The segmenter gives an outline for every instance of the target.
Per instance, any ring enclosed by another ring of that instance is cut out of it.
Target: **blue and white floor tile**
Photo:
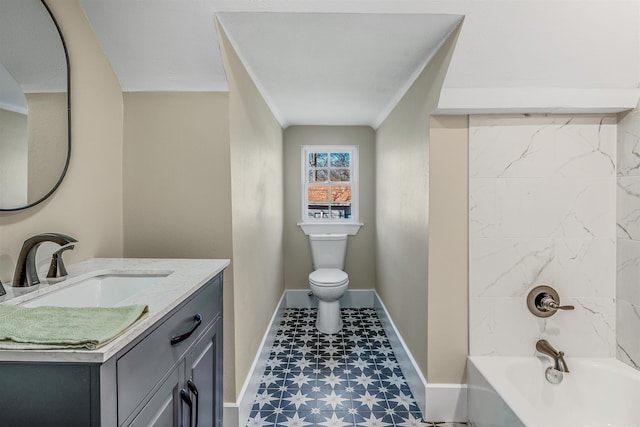
[[[391,348],[381,323],[373,309],[342,309],[343,329],[337,335],[320,334],[315,327],[317,309],[291,309],[286,310],[278,330],[265,371],[248,420],[247,427],[301,427],[310,426],[343,427],[348,426],[379,427],[396,426],[401,427],[454,426],[453,422],[443,424],[424,421]]]

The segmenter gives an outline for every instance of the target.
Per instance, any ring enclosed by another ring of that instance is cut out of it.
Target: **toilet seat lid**
[[[336,269],[319,269],[312,272],[309,276],[309,280],[314,283],[320,285],[324,285],[337,286],[342,284],[348,281],[348,274],[342,270]]]

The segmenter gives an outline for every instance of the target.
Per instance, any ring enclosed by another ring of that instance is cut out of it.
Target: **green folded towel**
[[[148,312],[148,307],[144,305],[135,305],[116,307],[83,307],[79,308],[44,306],[31,308],[4,304],[0,304],[0,349],[45,349],[78,348],[95,349],[107,343],[117,336]]]

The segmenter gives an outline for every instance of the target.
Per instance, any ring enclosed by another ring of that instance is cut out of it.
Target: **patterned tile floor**
[[[425,422],[393,353],[381,323],[373,309],[342,309],[343,329],[337,335],[320,334],[315,327],[317,309],[291,309],[286,310],[278,330],[265,371],[248,420],[247,427],[301,427],[310,426],[343,427],[347,426],[380,427],[396,426],[401,427],[462,426],[466,424]]]

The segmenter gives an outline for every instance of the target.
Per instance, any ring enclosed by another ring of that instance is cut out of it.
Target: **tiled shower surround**
[[[470,280],[470,354],[478,355],[528,356],[533,354],[536,340],[543,337],[569,356],[610,357],[615,355],[616,231],[616,138],[617,120],[615,116],[517,115],[511,116],[471,116],[469,134],[469,184],[470,232],[469,240]],[[527,292],[538,284],[549,284],[558,291],[562,304],[575,305],[575,311],[562,311],[546,319],[537,318],[528,311],[526,301]]]
[[[382,325],[374,309],[342,309],[343,330],[334,336],[320,333],[314,328],[318,309],[310,308],[300,309],[288,308],[278,328],[277,333],[248,422],[247,427],[296,427],[315,426],[338,427],[356,426],[369,427],[406,427],[461,426],[465,424],[425,422],[392,350]]]

